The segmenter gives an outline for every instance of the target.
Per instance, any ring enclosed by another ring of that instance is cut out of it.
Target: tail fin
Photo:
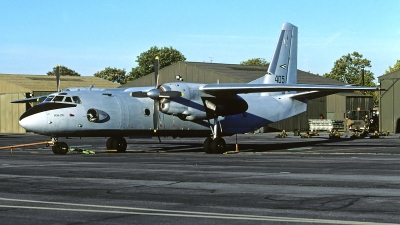
[[[249,83],[277,84],[293,84],[297,83],[297,51],[298,31],[297,27],[289,23],[284,23],[273,55],[269,66],[268,73],[264,76],[258,79]]]

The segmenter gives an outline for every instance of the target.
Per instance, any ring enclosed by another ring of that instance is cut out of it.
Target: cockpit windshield
[[[55,96],[53,95],[48,96],[44,101],[45,102],[62,102],[71,103],[80,104],[82,103],[79,97],[77,96],[66,96],[66,93],[60,93],[60,94]]]
[[[52,101],[52,100],[54,97],[55,96],[51,95],[49,96],[44,100],[45,102]]]

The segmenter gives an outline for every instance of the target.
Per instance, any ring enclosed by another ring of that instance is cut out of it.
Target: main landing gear
[[[110,149],[117,150],[118,153],[122,153],[126,152],[127,144],[125,138],[121,137],[111,137],[107,140],[106,145],[107,150],[112,150]]]
[[[212,133],[212,137],[207,137],[203,145],[204,152],[208,154],[221,154],[225,152],[226,152],[226,143],[224,139],[218,136],[218,120],[216,119],[214,119],[214,124],[215,125],[211,126]]]

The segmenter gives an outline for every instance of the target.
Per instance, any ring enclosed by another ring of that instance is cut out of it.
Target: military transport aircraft
[[[54,143],[52,149],[55,154],[66,154],[69,146],[64,142],[58,142],[58,137],[109,137],[106,143],[106,149],[115,149],[119,152],[126,152],[127,144],[125,137],[139,136],[206,137],[204,144],[204,152],[217,154],[224,152],[226,148],[226,143],[222,137],[242,133],[253,131],[265,125],[285,119],[306,111],[307,100],[339,92],[345,92],[357,90],[368,91],[377,90],[373,87],[297,84],[297,51],[298,31],[297,27],[289,23],[284,23],[266,75],[247,84],[208,84],[177,82],[171,82],[151,87],[141,87],[110,89],[98,89],[91,87],[68,88],[56,93],[50,94],[39,104],[29,109],[20,116],[19,124],[28,131],[43,135],[51,136]],[[15,101],[12,103],[21,103],[34,101],[38,98],[29,98]],[[155,62],[156,82],[158,77],[158,58]]]

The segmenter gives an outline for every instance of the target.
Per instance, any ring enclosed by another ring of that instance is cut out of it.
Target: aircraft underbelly
[[[249,106],[248,110],[244,113],[236,115],[231,116],[227,116],[221,121],[224,133],[242,133],[256,130],[263,126],[296,115],[305,111],[306,109],[306,104],[292,99],[288,97],[279,97],[261,96],[256,97],[251,97],[245,98]]]

